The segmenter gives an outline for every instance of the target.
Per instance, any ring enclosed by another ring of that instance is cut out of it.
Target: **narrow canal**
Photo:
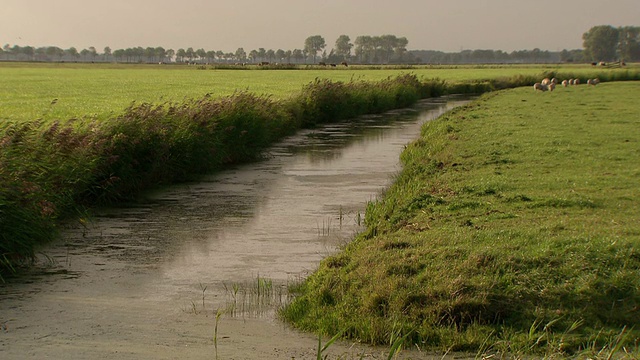
[[[405,145],[419,136],[421,124],[467,101],[454,96],[422,101],[415,107],[303,131],[270,148],[264,160],[240,166],[205,177],[196,182],[177,185],[147,194],[134,204],[100,210],[83,226],[71,226],[63,232],[62,239],[44,249],[37,266],[19,279],[0,285],[0,359],[296,359],[315,358],[317,337],[290,329],[276,319],[274,309],[286,300],[286,285],[301,279],[314,270],[322,258],[336,251],[362,229],[366,203],[377,198],[399,170],[399,155]],[[346,342],[330,347],[331,353],[358,359],[361,353],[373,354],[378,350]]]

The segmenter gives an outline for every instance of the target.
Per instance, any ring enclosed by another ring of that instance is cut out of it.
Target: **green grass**
[[[260,95],[268,95],[275,99],[285,99],[298,93],[302,87],[318,78],[347,82],[352,79],[371,81],[376,81],[401,74],[411,73],[422,79],[438,78],[451,82],[492,79],[520,75],[535,75],[541,78],[543,73],[554,71],[570,72],[583,75],[596,71],[589,66],[561,65],[543,65],[412,67],[408,68],[388,67],[377,68],[357,66],[321,69],[317,68],[306,70],[219,70],[208,66],[206,71],[194,66],[180,66],[97,64],[60,64],[0,63],[0,123],[9,121],[54,120],[66,120],[72,118],[95,118],[103,120],[122,114],[132,102],[156,104],[182,102],[186,99],[196,99],[208,94],[214,97],[228,96],[237,91],[247,91]],[[627,70],[597,70],[606,74],[622,73]],[[635,65],[627,68],[635,71]]]
[[[621,341],[626,349],[636,349],[640,336],[640,220],[640,103],[640,82],[629,82],[556,89],[553,93],[536,93],[529,87],[491,93],[470,105],[425,125],[421,138],[409,146],[402,155],[404,170],[380,200],[369,205],[366,214],[367,229],[340,253],[324,260],[319,269],[298,290],[297,299],[280,314],[301,329],[327,334],[343,331],[351,338],[383,345],[393,329],[402,328],[401,334],[412,333],[406,340],[427,348],[522,354],[574,354],[610,349]]]

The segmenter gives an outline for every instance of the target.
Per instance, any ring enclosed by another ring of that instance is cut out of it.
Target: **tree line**
[[[170,62],[185,63],[247,63],[267,62],[292,63],[315,63],[319,61],[333,62],[354,61],[361,63],[388,63],[394,61],[401,61],[407,49],[408,40],[404,37],[398,37],[394,35],[370,36],[358,36],[353,44],[348,35],[340,35],[335,42],[335,46],[327,52],[325,39],[318,34],[307,38],[302,48],[290,50],[277,50],[261,48],[247,52],[241,47],[234,52],[229,52],[191,48],[167,49],[163,47],[137,47],[113,50],[108,45],[101,53],[93,46],[80,50],[74,47],[63,49],[56,46],[36,47],[5,44],[0,50],[0,60],[27,61],[113,62],[136,63],[166,63]]]
[[[630,61],[628,62],[640,61],[640,27],[632,26],[627,26],[615,27],[608,25],[593,26],[590,30],[583,34],[583,43],[586,61],[600,62],[601,61]]]
[[[37,47],[5,44],[0,50],[0,60],[13,61],[96,62],[149,63],[185,63],[200,64],[223,63],[252,63],[271,62],[278,63],[313,64],[318,62],[337,63],[344,61],[363,64],[417,64],[520,63],[539,63],[613,61],[640,61],[640,27],[626,26],[617,28],[608,25],[594,26],[583,35],[583,49],[564,50],[556,52],[538,49],[514,51],[510,53],[499,50],[462,50],[458,52],[446,52],[430,50],[407,50],[408,41],[406,37],[398,37],[394,35],[371,36],[367,35],[359,36],[352,42],[348,35],[341,35],[336,39],[333,47],[328,52],[326,40],[320,35],[309,36],[305,41],[303,47],[291,50],[258,48],[247,52],[241,47],[234,52],[229,52],[190,48],[168,49],[161,47],[137,47],[113,50],[107,46],[100,53],[94,46],[79,50],[74,47],[63,49],[55,46]]]

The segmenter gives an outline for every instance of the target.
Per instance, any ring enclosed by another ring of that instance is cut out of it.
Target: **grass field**
[[[591,66],[564,65],[560,66],[544,65],[472,66],[396,68],[392,67],[379,69],[358,66],[303,70],[216,70],[210,67],[205,70],[192,66],[93,64],[56,64],[0,63],[0,123],[9,121],[54,120],[66,120],[72,118],[90,118],[105,119],[119,115],[134,101],[138,103],[147,102],[155,104],[181,102],[187,99],[200,98],[207,94],[217,97],[230,95],[237,91],[247,90],[260,95],[266,94],[276,99],[283,99],[296,94],[307,84],[318,78],[347,82],[353,79],[357,80],[376,81],[400,74],[412,73],[423,79],[439,78],[451,82],[492,79],[520,75],[539,75],[551,71],[570,72],[577,75],[595,72]],[[605,73],[617,73],[625,70],[595,70]],[[633,66],[628,66],[629,71],[638,69]]]
[[[640,82],[630,82],[557,89],[554,93],[534,93],[530,87],[491,93],[469,106],[450,113],[424,126],[422,136],[401,155],[405,168],[382,198],[368,207],[366,214],[367,231],[336,255],[323,261],[318,271],[302,285],[297,300],[282,312],[283,316],[301,328],[328,334],[343,332],[354,339],[381,344],[403,335],[423,348],[511,354],[537,353],[553,357],[569,354],[604,358],[616,351],[623,355],[622,344],[638,357],[640,313],[640,135]]]

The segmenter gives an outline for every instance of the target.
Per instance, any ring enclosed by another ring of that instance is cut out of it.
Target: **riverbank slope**
[[[640,162],[640,105],[637,101],[640,83],[630,82],[559,88],[554,92],[535,92],[529,87],[490,93],[473,103],[425,125],[420,139],[410,145],[402,155],[404,167],[392,187],[366,210],[367,229],[340,253],[324,260],[319,269],[300,286],[297,299],[280,314],[299,328],[329,334],[341,332],[347,337],[381,345],[405,335],[405,345],[445,350],[521,354],[525,353],[570,354],[593,351],[615,352],[638,343],[640,332],[633,326],[640,323],[640,200]]]

